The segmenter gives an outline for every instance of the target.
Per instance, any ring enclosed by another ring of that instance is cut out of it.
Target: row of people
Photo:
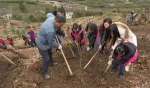
[[[134,11],[131,11],[128,16],[127,18],[127,22],[128,24],[132,24],[133,21],[138,19],[134,19],[137,17],[138,13]],[[147,14],[147,10],[143,10],[140,17],[138,21],[141,22],[142,20],[147,21],[148,19]]]
[[[86,26],[90,25],[89,28],[89,33],[87,28],[85,31],[88,32],[88,36],[89,43],[87,51],[90,48],[94,48],[95,51],[102,49],[102,51],[106,48],[109,43],[112,48],[112,49],[110,57],[114,59],[112,63],[113,63],[114,66],[116,66],[115,62],[116,60],[116,57],[120,56],[121,56],[121,59],[117,59],[117,60],[121,61],[125,59],[125,62],[117,64],[117,65],[121,66],[125,66],[121,64],[123,64],[127,61],[129,61],[134,55],[135,54],[136,56],[134,57],[137,57],[137,52],[135,51],[137,47],[137,40],[136,36],[129,28],[126,24],[119,22],[112,22],[112,19],[110,18],[106,18],[101,24],[97,26],[96,24],[92,23],[91,23]],[[47,14],[47,18],[40,28],[39,32],[36,39],[36,43],[40,53],[43,59],[42,60],[42,73],[45,78],[50,78],[50,76],[48,72],[48,69],[49,65],[55,65],[55,63],[52,58],[52,47],[54,47],[58,49],[60,49],[62,48],[62,44],[55,41],[56,36],[58,35],[57,32],[57,31],[61,31],[61,27],[66,21],[65,16],[64,18],[63,12],[58,13],[60,14],[55,15],[51,13],[49,13]],[[76,23],[74,23],[72,28],[70,31],[70,33],[74,41],[80,45],[84,45],[85,41],[85,39],[84,34],[83,36],[84,31],[81,26]],[[133,50],[132,55],[127,55],[130,53],[131,47],[133,45],[135,46]],[[121,43],[123,46],[116,50],[117,46],[118,48]],[[119,75],[123,76],[124,73],[122,72],[121,71]],[[131,60],[130,63],[134,61],[135,60]],[[123,53],[121,53],[123,48]],[[132,44],[128,44],[128,43],[132,43]],[[116,56],[115,58],[114,56],[115,54]],[[61,41],[61,38],[60,39]],[[114,70],[114,67],[113,68]]]
[[[31,27],[29,26],[27,27],[28,31],[27,33],[22,35],[22,39],[24,40],[24,45],[28,45],[27,44],[32,46],[32,47],[36,46],[36,41],[35,43],[36,35],[35,30]]]

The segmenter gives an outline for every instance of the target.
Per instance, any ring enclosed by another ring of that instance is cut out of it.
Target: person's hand
[[[99,46],[99,50],[100,50],[102,46],[100,44]]]
[[[86,32],[85,30],[84,34],[88,33]]]
[[[89,45],[87,48],[87,51],[91,50],[90,49]]]
[[[59,50],[63,48],[62,47],[60,43],[58,48]]]
[[[66,37],[69,35],[65,34],[65,38]]]
[[[60,52],[60,48],[59,50],[57,47],[56,52]]]
[[[109,60],[107,64],[111,65],[113,60],[110,56],[109,59]]]
[[[78,46],[78,43],[75,41],[74,41],[77,46]]]

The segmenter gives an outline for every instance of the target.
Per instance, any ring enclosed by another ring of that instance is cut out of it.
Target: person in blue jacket
[[[49,65],[55,64],[55,63],[52,58],[52,47],[54,47],[60,49],[62,48],[61,44],[60,44],[55,41],[56,31],[61,29],[61,27],[66,21],[65,17],[61,15],[54,16],[52,13],[48,13],[47,16],[47,18],[40,28],[39,32],[36,39],[36,43],[39,50],[40,55],[41,53],[42,59],[42,73],[45,78],[48,79],[50,78],[50,76],[48,72],[48,69]]]

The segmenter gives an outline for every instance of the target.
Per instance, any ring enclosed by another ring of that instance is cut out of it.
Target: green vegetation
[[[148,0],[128,0],[131,2],[126,3],[122,0],[54,0],[56,1],[70,3],[77,3],[82,4],[88,6],[88,11],[85,11],[82,7],[82,10],[75,9],[73,10],[74,12],[75,17],[89,16],[94,15],[102,15],[108,12],[119,12],[124,14],[124,17],[128,9],[132,10],[136,8],[138,8],[138,11],[141,12],[142,8],[148,8],[148,10],[150,6],[149,5],[150,1]],[[41,2],[38,1],[40,0],[0,0],[0,9],[3,8],[11,8],[11,9],[13,12],[13,19],[18,20],[29,23],[32,22],[42,22],[46,19],[46,15],[48,12],[52,12],[58,8],[56,6],[48,5],[50,4],[45,4]],[[62,8],[65,8],[65,6],[62,6]]]
[[[54,1],[64,2],[77,3],[85,5],[90,7],[99,8],[110,8],[115,7],[113,8],[119,7],[126,8],[124,7],[128,8],[133,7],[131,8],[136,8],[149,7],[150,5],[149,6],[150,1],[148,0],[129,0],[129,3],[125,3],[125,0],[56,0]],[[111,4],[115,4],[116,5],[111,5]]]

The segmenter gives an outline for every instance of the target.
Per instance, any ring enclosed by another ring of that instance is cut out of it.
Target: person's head
[[[27,26],[28,33],[29,31],[30,33],[30,30],[31,26]]]
[[[109,41],[111,38],[112,40],[112,41],[111,44],[114,45],[118,37],[119,39],[120,37],[120,36],[117,25],[115,24],[111,24],[108,31],[109,31],[108,34]],[[112,38],[113,38],[114,39],[112,39]]]
[[[126,51],[125,47],[121,44],[116,47],[116,51],[118,54],[118,56],[121,56],[125,54],[126,52]]]
[[[54,16],[59,15],[63,15],[63,17],[65,12],[63,8],[59,8],[53,12],[53,15],[56,15]]]
[[[92,33],[96,31],[97,31],[97,25],[93,23],[92,25],[91,23],[90,32]]]
[[[103,20],[104,28],[106,29],[110,28],[109,27],[112,23],[112,19],[111,18],[107,18]]]
[[[80,26],[76,23],[74,23],[72,29],[74,32],[77,32],[79,27]]]
[[[66,18],[63,16],[57,15],[54,20],[54,25],[59,29],[60,29],[62,25],[66,22]]]

